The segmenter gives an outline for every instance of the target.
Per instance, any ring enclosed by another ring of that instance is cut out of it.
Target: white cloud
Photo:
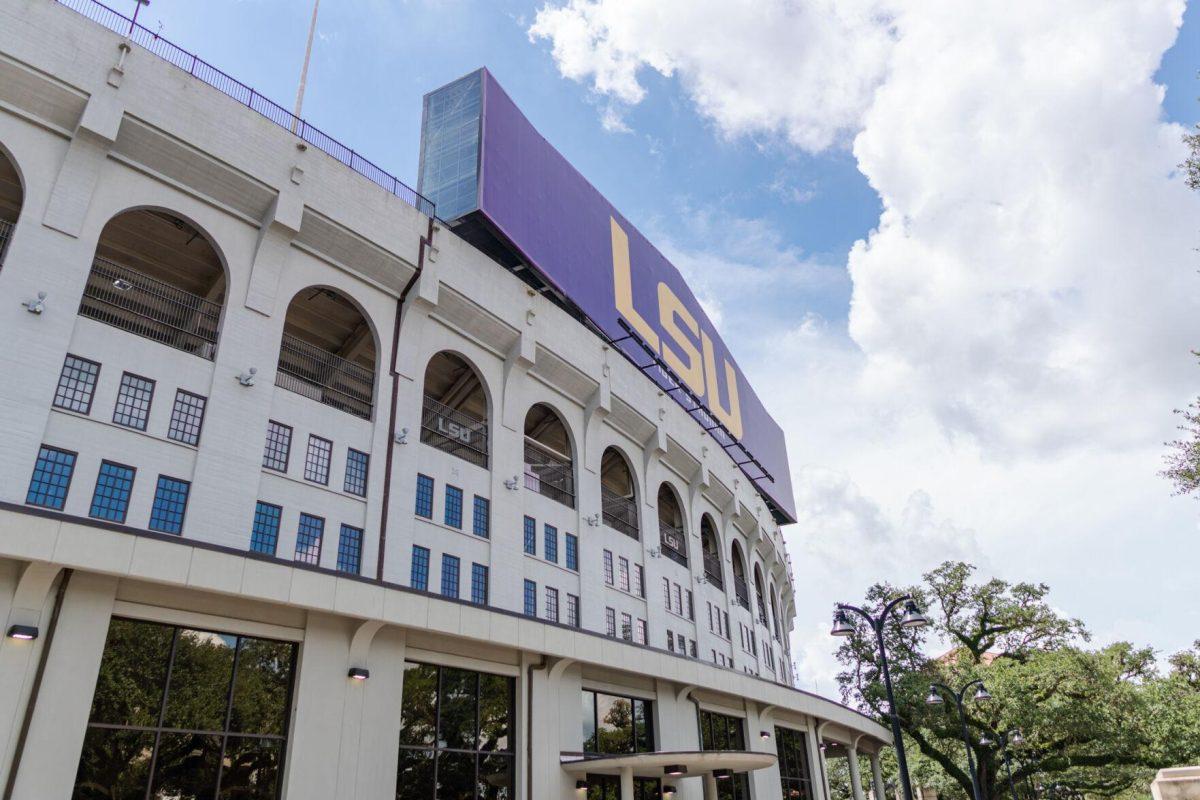
[[[1200,621],[1186,578],[1173,566],[1200,558],[1193,503],[1168,499],[1169,488],[1155,475],[1175,408],[1196,393],[1197,246],[1200,197],[1186,190],[1174,169],[1183,158],[1180,127],[1164,123],[1154,71],[1181,24],[1184,0],[1028,1],[893,0],[874,2],[678,0],[572,0],[540,10],[529,35],[549,40],[559,71],[613,102],[633,105],[646,97],[639,69],[674,77],[724,136],[754,135],[812,151],[852,140],[856,162],[883,202],[882,218],[842,265],[816,264],[760,222],[690,213],[693,229],[673,240],[650,231],[722,322],[722,331],[787,433],[802,522],[788,532],[798,583],[797,649],[801,673],[830,689],[829,642],[812,636],[834,600],[856,597],[874,580],[910,581],[945,557],[969,557],[1007,578],[1050,581],[1057,603],[1105,632],[1168,648],[1182,646]],[[847,327],[807,312],[806,296],[842,286],[847,271],[852,282]]]

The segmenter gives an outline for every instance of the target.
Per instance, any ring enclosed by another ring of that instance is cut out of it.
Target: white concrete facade
[[[0,0],[0,153],[16,170],[23,194],[0,270],[0,432],[0,622],[38,627],[36,641],[0,640],[0,783],[13,798],[70,798],[108,624],[113,615],[300,642],[282,788],[284,798],[394,798],[405,662],[435,663],[512,676],[516,682],[516,768],[513,798],[580,797],[559,760],[582,749],[580,694],[585,687],[654,700],[656,751],[698,751],[697,708],[744,717],[747,749],[774,753],[773,725],[807,731],[814,800],[828,800],[815,733],[873,756],[891,737],[880,725],[834,702],[793,689],[787,636],[795,610],[791,570],[778,526],[748,480],[682,409],[598,337],[497,264],[409,205],[247,108],[137,46],[123,56],[121,38],[51,0]],[[225,286],[215,358],[210,361],[77,314],[102,231],[120,213],[141,207],[169,212],[202,232],[221,258]],[[366,420],[275,385],[285,313],[294,297],[315,287],[339,292],[362,312],[376,353],[373,414]],[[443,350],[457,354],[477,371],[488,399],[489,468],[482,468],[419,441],[425,365]],[[553,408],[565,423],[573,450],[575,500],[573,508],[522,487],[525,413],[537,402]],[[600,458],[610,445],[624,453],[635,477],[641,535],[637,541],[600,523]],[[78,454],[63,508],[34,508],[25,503],[30,476],[43,444]],[[137,467],[127,515],[120,525],[89,519],[93,488],[103,459]],[[57,408],[51,403],[68,353],[101,364],[89,414]],[[655,499],[665,481],[682,501],[689,567],[660,556]],[[144,432],[111,422],[121,374],[127,371],[154,379],[157,389]],[[183,532],[178,537],[147,531],[158,475],[190,482]],[[208,398],[200,441],[188,446],[166,436],[176,388]],[[758,569],[782,634],[735,601],[730,553],[736,545],[743,555],[754,609]],[[276,557],[248,552],[257,502],[281,507]],[[327,520],[319,565],[297,564],[292,557],[301,512]],[[292,427],[292,454],[285,473],[262,467],[264,434],[271,419]],[[716,523],[725,589],[703,579],[699,523],[706,513]],[[303,446],[310,434],[333,441],[328,487],[305,479]],[[605,584],[603,551],[644,569],[644,595]],[[338,573],[338,526],[363,530],[359,575]],[[578,597],[579,627],[544,619],[545,588]],[[371,459],[365,498],[340,489],[350,447]],[[607,608],[646,623],[646,645],[606,637]],[[568,569],[561,537],[556,564],[545,559],[544,525],[578,537],[578,568]],[[750,773],[755,800],[781,798],[778,767]],[[442,555],[459,558],[461,599],[440,597]],[[431,520],[413,514],[418,474],[435,480]],[[667,608],[663,579],[691,593],[695,619]],[[414,544],[430,552],[427,593],[410,587]],[[471,564],[488,567],[488,605],[470,604]],[[446,485],[463,492],[462,528],[443,522]],[[471,533],[472,498],[490,503],[489,536]],[[680,797],[701,798],[706,782],[696,775],[677,781]],[[523,552],[523,518],[537,519],[537,554]],[[524,615],[524,581],[537,583],[538,619]],[[667,631],[694,644],[696,658],[667,650]],[[730,637],[712,629],[710,604],[730,620]],[[34,315],[21,304],[42,294],[46,310]],[[365,684],[345,677],[355,665],[372,671]],[[235,380],[253,366],[258,372],[252,387]],[[741,628],[754,633],[752,646],[741,647]]]

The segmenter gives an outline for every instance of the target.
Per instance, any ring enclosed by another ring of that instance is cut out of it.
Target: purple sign
[[[748,383],[713,325],[676,268],[555,149],[534,128],[490,74],[483,69],[477,196],[479,211],[537,271],[640,366],[651,365],[644,372],[687,409],[741,467],[784,520],[796,520],[784,434]]]

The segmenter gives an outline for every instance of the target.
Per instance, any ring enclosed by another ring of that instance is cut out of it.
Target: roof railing
[[[737,604],[748,610],[750,609],[749,598],[749,593],[748,586],[744,579],[735,576],[734,580],[735,594]]]
[[[709,583],[714,585],[719,589],[724,590],[724,582],[722,572],[722,566],[720,556],[712,552],[705,552],[703,555],[703,563],[705,576]]]
[[[8,242],[12,234],[13,224],[8,221],[0,220],[0,267],[2,267]]]
[[[668,558],[686,567],[688,563],[686,551],[686,536],[683,530],[670,525],[660,520],[660,546],[662,554]]]
[[[526,488],[556,501],[571,508],[575,508],[574,482],[572,464],[527,440],[524,446],[524,484]]]
[[[634,500],[602,486],[601,493],[602,516],[604,524],[637,540],[639,535],[636,504]]]
[[[374,376],[373,370],[342,358],[315,345],[285,333],[281,340],[276,382],[277,386],[362,418],[371,420],[373,404]]]
[[[423,443],[484,468],[488,467],[488,422],[459,409],[455,409],[428,395],[424,395],[423,401],[420,438]]]
[[[308,144],[324,152],[429,217],[435,217],[435,204],[395,177],[358,153],[226,73],[154,32],[135,23],[129,18],[96,0],[54,0],[60,4],[126,38],[289,131]]]

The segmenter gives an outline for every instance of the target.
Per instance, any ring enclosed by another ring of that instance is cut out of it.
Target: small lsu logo
[[[448,438],[460,441],[465,444],[472,445],[473,432],[470,428],[450,420],[443,416],[439,415],[434,418],[435,429],[438,433]]]
[[[727,405],[721,402],[721,377],[718,373],[712,338],[698,323],[699,312],[693,313],[664,281],[657,284],[657,317],[662,336],[634,306],[628,236],[615,219],[610,216],[614,288],[616,309],[639,335],[705,404],[713,416],[726,427],[735,438],[742,439],[743,429],[738,390],[738,374],[732,362],[727,358],[723,360],[724,383]]]

